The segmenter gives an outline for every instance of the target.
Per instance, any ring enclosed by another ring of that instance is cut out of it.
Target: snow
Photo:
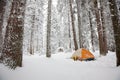
[[[57,4],[57,0],[52,0],[52,3],[55,7]]]
[[[109,52],[107,56],[99,56],[98,52],[95,52],[94,54],[96,58],[96,60],[94,61],[74,61],[71,59],[70,58],[73,52],[69,53],[68,53],[60,52],[62,53],[53,54],[51,58],[46,58],[45,55],[43,55],[39,56],[38,54],[34,55],[25,55],[24,53],[23,60],[23,66],[22,68],[18,68],[14,70],[12,70],[8,68],[1,64],[0,65],[0,80],[89,80],[120,80],[120,67],[116,67],[116,57],[114,52]]]

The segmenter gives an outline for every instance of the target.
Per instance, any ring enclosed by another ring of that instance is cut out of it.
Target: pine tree
[[[33,11],[32,20],[31,32],[30,41],[30,54],[33,55],[34,53],[34,33],[35,21],[35,11]]]
[[[79,39],[79,44],[80,48],[83,48],[82,37],[81,24],[80,9],[80,0],[76,0],[77,7],[77,11],[78,23],[78,27]]]
[[[6,29],[5,37],[3,46],[2,55],[2,59],[3,63],[13,69],[15,69],[17,66],[22,67],[22,52],[23,36],[24,20],[24,13],[26,0],[13,0],[11,9],[9,17],[8,22]]]
[[[78,48],[77,40],[76,37],[76,33],[74,20],[74,15],[73,11],[72,2],[74,0],[69,0],[70,9],[71,21],[73,33],[73,38],[75,50],[79,49]]]
[[[103,37],[103,41],[104,47],[103,45],[103,50],[105,54],[108,53],[107,45],[106,32],[105,23],[104,12],[103,7],[104,3],[103,5],[104,1],[105,0],[100,0],[100,7],[101,19],[102,31]]]
[[[94,33],[95,35],[94,30],[92,24],[92,20],[91,15],[89,10],[88,14],[89,12],[89,17],[90,25],[91,37],[92,50],[95,51],[94,46]]]
[[[117,66],[120,66],[120,29],[119,18],[116,4],[116,0],[109,0],[109,3],[111,14],[113,24],[114,34],[115,41],[116,47],[116,52],[117,62]]]
[[[48,15],[47,20],[47,38],[46,42],[47,40],[46,45],[47,49],[46,50],[46,57],[51,57],[51,42],[50,44],[51,37],[50,39],[51,35],[51,8],[52,0],[48,0],[48,13],[47,17]]]
[[[100,55],[106,55],[107,52],[106,49],[103,48],[106,48],[108,46],[105,47],[104,45],[106,44],[104,42],[105,38],[104,40],[103,27],[101,21],[101,17],[100,10],[98,6],[98,0],[94,0],[94,5],[96,17],[97,27],[99,40],[99,43]],[[105,42],[106,42],[106,41],[105,40]]]

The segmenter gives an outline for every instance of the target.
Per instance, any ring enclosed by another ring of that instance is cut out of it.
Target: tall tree
[[[92,20],[91,15],[89,10],[88,12],[90,24],[91,36],[91,38],[92,50],[95,51],[94,48],[94,30],[92,24]]]
[[[34,52],[34,31],[35,19],[35,11],[33,11],[32,20],[31,32],[30,41],[30,54],[32,54],[33,56]]]
[[[22,52],[23,36],[24,20],[24,12],[25,8],[26,0],[13,0],[12,3],[12,5],[9,17],[8,22],[6,29],[5,37],[3,46],[2,55],[2,59],[3,63],[11,68],[15,69],[17,66],[22,67]]]
[[[94,5],[96,17],[97,27],[99,40],[99,43],[100,55],[106,55],[106,50],[103,48],[105,48],[104,44],[104,40],[102,39],[104,38],[103,35],[104,37],[103,31],[103,27],[101,21],[101,17],[100,10],[98,6],[98,0],[94,0]]]
[[[71,32],[70,25],[71,27],[70,22],[70,14],[68,9],[68,22],[69,30],[68,28],[69,32],[69,47],[71,50]]]
[[[107,41],[106,37],[107,39],[106,34],[105,22],[104,13],[104,8],[103,10],[104,6],[103,8],[104,4],[103,5],[104,1],[105,0],[100,0],[100,6],[101,18],[101,23],[103,31],[102,34],[103,32],[103,40],[104,48],[103,49],[105,50],[103,50],[105,54],[108,53],[107,45]]]
[[[76,33],[74,20],[74,15],[73,11],[72,2],[74,0],[69,0],[70,12],[71,17],[71,21],[73,33],[73,38],[75,50],[79,49],[78,48],[77,40],[76,37]]]
[[[81,49],[83,47],[82,38],[81,24],[80,9],[80,0],[76,0],[77,7],[77,11],[78,23],[78,27],[79,39],[79,45]]]
[[[2,30],[3,22],[3,18],[5,10],[6,0],[0,0],[0,54],[2,51],[2,45],[3,41]]]
[[[51,43],[50,45],[51,37],[50,39],[51,35],[51,8],[52,0],[48,0],[48,8],[47,21],[47,37],[46,42],[47,40],[46,45],[46,49],[47,47],[46,52],[46,57],[51,57]]]
[[[46,8],[44,6],[47,1],[45,0],[27,0],[25,14],[25,19],[24,26],[25,24],[24,29],[24,39],[23,43],[24,47],[23,45],[23,50],[31,54],[34,50],[34,54],[44,54],[46,49],[47,48],[43,47],[44,42],[43,41],[47,42],[44,40],[42,40],[47,38],[43,38],[46,36],[43,36],[43,35],[45,27],[42,26],[44,26],[43,24],[45,23],[43,23],[45,19],[44,19],[46,15],[45,16],[44,11]],[[30,35],[33,34],[33,36]]]
[[[70,15],[71,17],[70,12],[69,0],[58,0],[57,9],[58,13],[58,17],[59,23],[58,24],[60,28],[60,35],[58,36],[59,38],[59,42],[60,40],[59,45],[59,46],[65,48],[63,49],[67,51],[71,49],[70,46],[73,47],[74,45],[71,45],[71,40],[73,36],[71,35],[72,31],[70,30],[70,34],[69,31],[70,28],[71,30],[71,22],[70,18],[71,20]],[[73,44],[73,41],[72,43]]]
[[[109,0],[109,3],[111,14],[113,24],[114,34],[115,41],[116,47],[116,52],[117,62],[117,66],[120,66],[120,29],[119,18],[116,4],[116,0]]]

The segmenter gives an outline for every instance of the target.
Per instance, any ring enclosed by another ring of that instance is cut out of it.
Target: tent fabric
[[[72,57],[71,58],[75,60],[82,60],[80,61],[85,60],[94,60],[94,56],[90,51],[83,48],[82,48],[80,49],[79,49],[73,53]]]

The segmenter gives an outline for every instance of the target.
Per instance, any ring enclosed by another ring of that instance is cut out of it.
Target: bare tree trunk
[[[82,37],[81,25],[81,21],[80,17],[81,19],[80,14],[80,0],[76,0],[77,7],[77,11],[78,21],[78,27],[79,39],[79,44],[80,48],[83,48]]]
[[[89,15],[90,26],[91,32],[91,38],[92,50],[95,51],[94,46],[94,29],[93,28],[91,20],[92,21],[91,15],[89,10],[88,14],[89,12],[88,16]]]
[[[0,54],[2,51],[2,47],[3,39],[2,30],[3,26],[2,28],[3,24],[3,17],[5,10],[6,0],[0,0]]]
[[[98,1],[96,0],[94,0],[94,5],[96,16],[97,25],[98,27],[97,26],[99,40],[99,43],[100,55],[106,55],[106,51],[104,49],[104,44],[103,40],[104,42],[103,37],[103,28],[101,22],[101,18],[100,11],[98,7]]]
[[[37,35],[37,40],[36,51],[39,51],[39,37],[38,39],[39,35],[38,33]],[[37,32],[39,32],[38,27],[37,25]]]
[[[106,34],[105,23],[104,16],[103,7],[104,3],[103,5],[104,0],[100,0],[100,4],[101,8],[100,7],[101,13],[101,23],[102,21],[101,25],[102,23],[103,33],[103,41],[104,47],[103,45],[104,49],[103,47],[104,51],[103,49],[104,53],[108,53],[107,45],[107,41],[106,37],[107,39]]]
[[[15,69],[17,66],[22,67],[22,51],[23,41],[23,37],[24,21],[24,13],[26,0],[13,0],[12,5],[11,11],[10,14],[8,21],[8,24],[6,28],[6,32],[3,46],[2,55],[2,59],[3,63],[13,69]]]
[[[33,56],[34,52],[34,30],[35,18],[35,11],[33,12],[32,21],[31,33],[30,44],[30,54],[32,54]]]
[[[51,35],[51,10],[52,0],[48,0],[48,13],[47,17],[48,15],[47,22],[47,37],[46,42],[47,40],[46,45],[47,49],[46,50],[46,57],[51,57],[51,42],[50,44],[51,38],[50,39]]]
[[[110,5],[109,3],[111,14],[113,24],[114,34],[116,47],[116,52],[117,62],[117,66],[120,66],[120,29],[119,18],[116,4],[116,0],[109,0]]]
[[[68,20],[69,32],[69,47],[71,50],[71,29],[70,26],[71,28],[70,22],[70,18],[69,9],[68,12]]]
[[[72,0],[69,0],[70,10],[71,16],[71,20],[73,33],[73,37],[75,49],[76,51],[78,48],[78,46],[76,38],[76,33],[75,29],[74,18],[72,6]]]

